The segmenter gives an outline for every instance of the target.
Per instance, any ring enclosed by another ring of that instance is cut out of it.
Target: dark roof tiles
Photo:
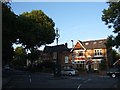
[[[93,49],[106,48],[105,44],[107,41],[107,39],[99,39],[101,40],[96,40],[84,41],[82,42],[83,46],[87,49]]]
[[[59,52],[66,51],[70,51],[70,49],[69,49],[63,44],[59,45],[53,46],[47,46],[44,48],[44,52]]]

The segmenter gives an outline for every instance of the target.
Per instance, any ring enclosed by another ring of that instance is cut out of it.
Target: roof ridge
[[[108,39],[99,39],[97,40],[92,40],[82,41],[83,43],[86,42],[90,42],[99,41],[103,40],[101,41],[106,40]]]

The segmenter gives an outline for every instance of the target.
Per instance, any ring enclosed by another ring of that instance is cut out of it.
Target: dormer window
[[[96,44],[98,42],[93,42],[93,44]]]
[[[88,45],[90,43],[85,43],[85,45]]]
[[[99,41],[99,43],[102,43],[102,41]]]

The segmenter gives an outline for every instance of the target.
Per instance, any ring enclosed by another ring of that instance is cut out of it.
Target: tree
[[[108,51],[112,49],[112,46],[114,46],[114,38],[111,34],[111,36],[108,36],[107,41],[105,44],[107,48]]]
[[[20,20],[19,25],[20,23],[19,27],[20,25],[19,29],[20,27],[19,34],[19,42],[20,42],[28,49],[30,49],[30,51],[34,50],[36,48],[40,47],[40,46],[45,44],[49,44],[53,42],[55,38],[55,32],[54,28],[55,24],[54,24],[53,20],[46,15],[40,10],[35,10],[31,11],[29,14],[29,12],[25,12],[19,16],[19,22]]]
[[[27,59],[27,55],[25,49],[21,46],[22,47],[17,47],[15,50],[14,55],[14,59],[12,63],[15,65],[13,66],[25,66],[26,64]]]
[[[35,50],[32,50],[32,52],[28,54],[28,59],[32,61],[38,60],[40,55],[40,51],[36,49],[37,50],[33,49]]]
[[[15,31],[17,27],[16,24],[17,19],[17,15],[14,14],[11,10],[10,3],[2,3],[2,55],[3,65],[10,62],[10,60],[12,60],[14,52],[13,54],[13,52],[14,48],[13,50],[12,43],[14,42],[17,35],[16,36],[16,31]]]
[[[53,42],[55,38],[55,32],[54,28],[55,24],[51,18],[50,18],[40,10],[32,10],[34,11],[30,12],[31,13],[25,12],[19,16],[14,14],[15,13],[11,10],[10,3],[2,3],[2,33],[3,37],[2,44],[3,61],[7,62],[7,61],[13,57],[13,46],[12,48],[13,43],[19,44],[19,43],[23,45],[26,48],[24,49],[28,49],[32,52],[37,48],[45,44],[49,44]]]
[[[114,37],[114,46],[118,46],[116,47],[120,46],[120,1],[118,2],[108,2],[109,6],[108,9],[105,9],[103,10],[102,21],[104,21],[107,26],[108,24],[108,28],[113,28],[113,32],[117,35]]]

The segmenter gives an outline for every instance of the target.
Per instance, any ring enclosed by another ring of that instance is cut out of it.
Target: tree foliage
[[[112,49],[112,46],[114,46],[114,38],[111,34],[111,36],[108,36],[107,40],[107,44],[106,42],[105,44],[107,48],[108,49]]]
[[[35,10],[31,11],[29,14],[29,12],[25,12],[19,16],[19,19],[21,23],[20,24],[20,28],[19,26],[20,30],[19,35],[20,43],[21,41],[23,45],[26,45],[26,48],[32,49],[42,46],[40,45],[49,44],[53,42],[55,38],[55,34],[54,25],[55,25],[52,19],[50,18],[46,15],[40,10]]]
[[[12,44],[14,41],[16,37],[16,31],[15,33],[16,28],[16,24],[17,16],[11,11],[11,7],[10,7],[9,3],[2,3],[2,53],[3,65],[5,62],[9,62],[9,60],[11,60],[13,56],[13,49]]]
[[[120,54],[118,53],[114,50],[112,50],[112,57],[113,63],[117,61],[120,57]]]
[[[12,63],[15,65],[13,66],[25,66],[26,64],[27,59],[25,58],[27,58],[27,54],[24,48],[22,47],[17,47],[15,50],[14,55],[14,59]]]
[[[109,6],[108,8],[103,10],[102,21],[104,21],[107,26],[108,24],[108,28],[113,28],[113,32],[117,35],[114,37],[114,47],[116,44],[117,47],[120,46],[120,2],[108,2]]]
[[[32,61],[30,62],[32,62],[39,59],[40,55],[40,51],[36,49],[32,50],[32,52],[28,54],[28,59]]]
[[[52,19],[48,17],[45,13],[40,10],[34,10],[30,12],[25,12],[19,16],[14,14],[14,13],[11,9],[10,3],[2,3],[2,36],[3,34],[2,45],[3,61],[7,61],[13,57],[13,46],[12,48],[13,43],[19,44],[19,43],[23,45],[25,48],[26,49],[30,49],[31,51],[45,44],[49,44],[53,42],[55,38],[55,32],[54,28],[55,24]]]

